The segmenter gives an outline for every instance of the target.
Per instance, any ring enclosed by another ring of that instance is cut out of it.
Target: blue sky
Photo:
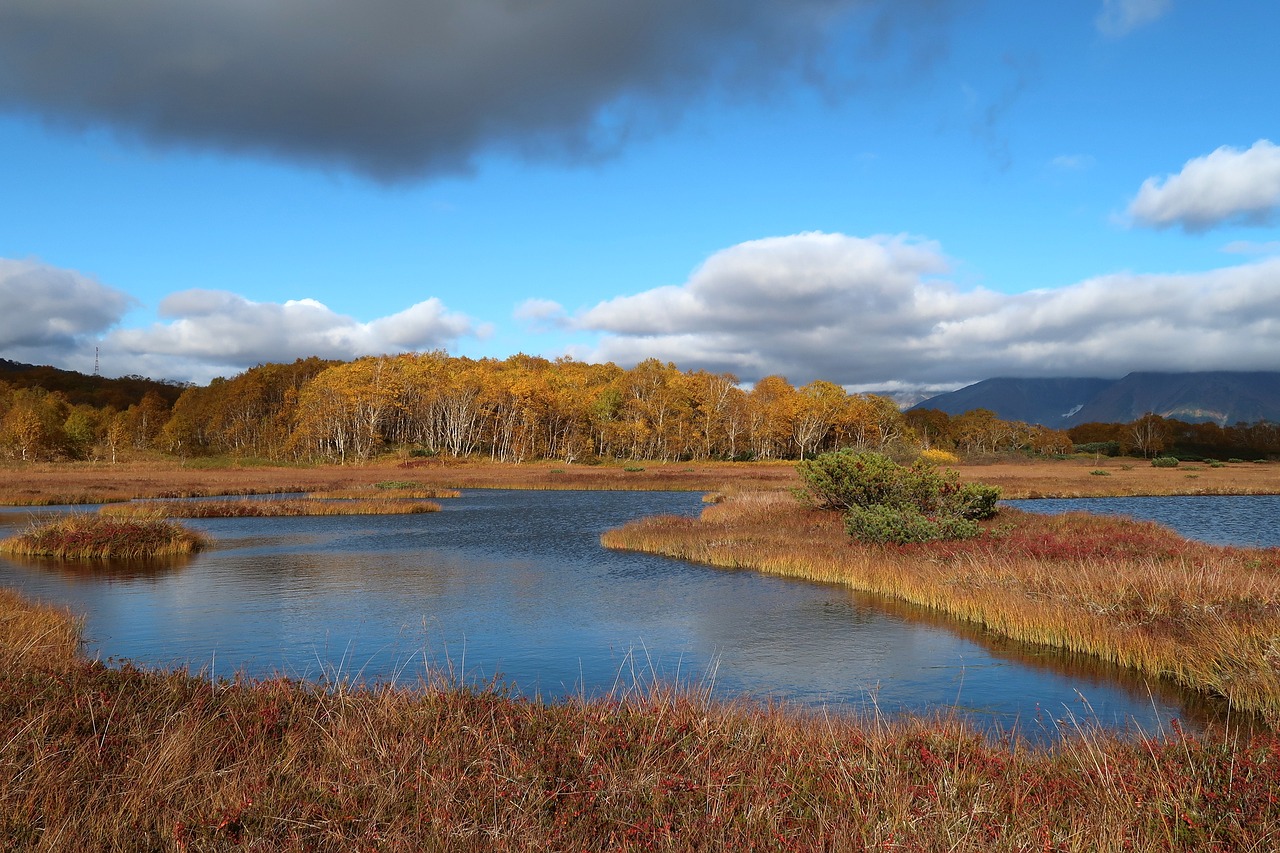
[[[631,364],[648,356],[753,380],[774,373],[861,389],[951,388],[993,376],[1119,376],[1134,370],[1280,369],[1280,129],[1279,5],[1267,1],[1081,0],[1061,4],[935,0],[546,0],[389,0],[205,4],[186,0],[0,0],[0,358],[91,371],[98,350],[102,372],[202,382],[265,362],[443,348],[456,355],[504,357],[520,352]]]

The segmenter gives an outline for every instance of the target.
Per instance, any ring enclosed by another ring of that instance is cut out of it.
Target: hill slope
[[[953,415],[979,408],[990,409],[1003,419],[1063,428],[1086,422],[1128,423],[1149,412],[1190,423],[1213,422],[1223,426],[1261,421],[1280,422],[1280,372],[1237,372],[1218,371],[1187,373],[1134,372],[1118,380],[1082,378],[1002,378],[986,380],[924,401],[913,408],[941,410]]]

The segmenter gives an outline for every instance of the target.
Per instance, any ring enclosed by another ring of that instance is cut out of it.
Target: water
[[[605,551],[597,541],[602,530],[655,513],[695,514],[703,507],[697,494],[641,492],[547,492],[476,490],[442,503],[443,512],[424,515],[195,520],[186,522],[213,535],[216,547],[195,557],[162,565],[116,565],[106,571],[40,561],[0,560],[0,583],[85,614],[89,654],[160,666],[186,666],[216,678],[237,672],[319,679],[393,680],[411,685],[437,671],[467,682],[501,681],[526,694],[551,699],[577,694],[595,695],[656,679],[681,681],[723,696],[773,698],[819,706],[927,713],[956,709],[995,730],[1051,731],[1056,719],[1095,719],[1110,726],[1138,725],[1151,732],[1172,718],[1193,719],[1202,711],[1187,694],[1102,665],[1014,644],[901,604],[873,600],[839,587],[693,565],[658,557]],[[30,510],[0,511],[0,536],[29,523]]]
[[[1059,513],[1070,511],[1083,511],[1109,515],[1124,515],[1139,519],[1154,521],[1172,528],[1185,537],[1219,545],[1233,545],[1253,547],[1280,547],[1280,495],[1252,496],[1105,497],[1101,498],[1045,499],[1006,501],[1008,505],[1032,512]]]

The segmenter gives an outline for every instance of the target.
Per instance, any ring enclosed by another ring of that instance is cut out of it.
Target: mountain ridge
[[[1262,421],[1280,422],[1280,371],[1250,371],[1159,372],[1140,371],[1115,379],[1064,377],[1034,378],[996,377],[926,399],[907,410],[937,409],[955,416],[974,409],[988,409],[1004,420],[1020,421],[1063,430],[1087,422],[1128,423],[1150,413],[1190,423],[1216,423],[1221,426]]]

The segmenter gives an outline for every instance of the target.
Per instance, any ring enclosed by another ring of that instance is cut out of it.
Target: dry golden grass
[[[986,535],[972,541],[906,546],[873,546],[853,542],[844,531],[839,514],[805,507],[786,493],[741,494],[704,510],[700,519],[662,517],[640,520],[603,535],[605,546],[660,554],[722,567],[741,568],[846,585],[855,589],[904,601],[979,625],[1005,637],[1091,655],[1207,693],[1228,697],[1236,707],[1260,712],[1273,722],[1280,721],[1280,551],[1225,548],[1190,542],[1154,524],[1082,514],[1047,516],[1006,509],[985,525]]]
[[[244,466],[194,467],[163,460],[114,464],[103,463],[0,464],[0,504],[17,506],[113,502],[144,498],[207,497],[230,495],[363,493],[384,481],[412,481],[418,489],[440,492],[468,488],[555,489],[642,489],[711,491],[747,488],[786,488],[798,484],[792,463],[696,463],[587,466],[548,462],[522,464],[481,461],[382,461],[365,465],[299,467]],[[627,471],[626,467],[643,467],[644,471]]]
[[[416,514],[441,511],[440,505],[431,501],[390,497],[335,500],[309,498],[291,499],[250,499],[167,501],[138,501],[108,504],[99,508],[99,514],[112,517],[137,518],[222,518]]]
[[[208,544],[207,536],[152,515],[124,518],[115,518],[97,514],[73,513],[48,520],[34,522],[28,530],[0,541],[0,553],[29,557],[48,557],[77,560],[132,559],[188,555],[200,550]]]
[[[363,465],[327,466],[211,465],[203,467],[163,459],[122,463],[8,463],[0,466],[0,505],[35,505],[97,503],[145,498],[198,497],[292,493],[359,493],[387,481],[411,481],[422,490],[453,490],[469,488],[550,489],[642,489],[726,492],[786,489],[800,485],[793,462],[618,463],[589,465],[543,462],[517,464],[475,460],[383,460]],[[1011,459],[990,464],[955,466],[965,480],[978,480],[1002,487],[1005,498],[1199,494],[1280,494],[1280,464],[1235,463],[1218,468],[1200,465],[1158,470],[1142,459],[1089,458],[1058,460]],[[1106,470],[1110,476],[1090,475],[1096,469]]]
[[[1062,460],[1011,460],[982,465],[949,466],[960,472],[964,481],[979,481],[1000,487],[1005,499],[1122,496],[1280,494],[1280,463],[1229,463],[1217,468],[1201,463],[1186,463],[1176,468],[1154,468],[1147,459],[1076,457]],[[1106,476],[1094,475],[1095,470],[1106,471]]]
[[[1123,738],[1080,728],[1052,746],[987,740],[957,720],[851,718],[741,702],[713,702],[703,692],[657,689],[598,699],[546,704],[435,681],[414,688],[329,686],[284,680],[214,682],[179,672],[151,672],[74,659],[74,626],[70,618],[0,594],[0,637],[60,633],[63,654],[51,654],[48,644],[0,642],[0,846],[9,850],[538,851],[551,850],[992,851],[1265,851],[1280,837],[1280,741],[1273,735],[1182,734]]]

